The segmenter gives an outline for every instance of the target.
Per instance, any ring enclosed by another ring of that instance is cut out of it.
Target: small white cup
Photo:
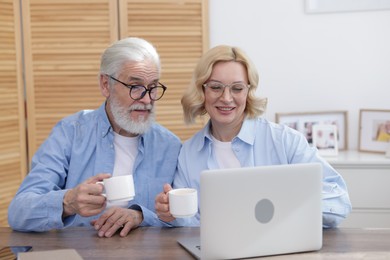
[[[103,185],[104,187],[103,196],[104,196],[110,201],[120,202],[123,201],[129,201],[133,199],[135,195],[134,183],[132,175],[125,175],[121,176],[116,176],[109,178],[105,179],[101,182],[96,182]]]
[[[170,212],[175,218],[179,218],[192,217],[197,213],[198,209],[198,198],[196,189],[188,188],[182,188],[178,189],[173,189],[168,192],[169,200],[169,206]]]

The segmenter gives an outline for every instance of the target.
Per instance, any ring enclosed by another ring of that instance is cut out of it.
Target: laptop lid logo
[[[268,199],[262,199],[256,204],[255,209],[255,217],[259,223],[265,224],[269,222],[273,218],[274,214],[274,206],[272,202]]]

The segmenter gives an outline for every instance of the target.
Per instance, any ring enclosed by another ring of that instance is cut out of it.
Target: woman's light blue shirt
[[[322,164],[323,168],[323,201],[322,205],[323,211],[323,227],[327,228],[336,227],[348,214],[351,210],[351,205],[345,181],[331,166],[331,165],[319,156],[316,148],[311,147],[303,135],[299,132],[285,126],[276,124],[261,118],[245,120],[239,133],[232,141],[232,148],[242,167],[318,162]],[[193,187],[200,191],[200,173],[206,169],[215,169],[219,168],[213,149],[209,122],[204,128],[183,144],[179,157],[178,173],[175,177],[174,182],[174,188],[185,187]],[[200,224],[200,210],[195,217],[188,219],[178,219],[171,223],[175,225],[187,225],[196,226]]]
[[[50,135],[37,151],[32,160],[32,167],[30,173],[26,176],[9,207],[8,216],[9,225],[15,230],[26,231],[45,231],[53,229],[60,229],[70,226],[89,226],[92,219],[96,219],[100,216],[84,217],[76,215],[62,219],[63,207],[63,197],[67,190],[73,188],[88,178],[100,173],[113,173],[115,155],[113,131],[105,111],[105,104],[102,104],[98,110],[81,111],[62,120],[54,127]],[[156,195],[161,192],[165,183],[172,183],[177,165],[177,160],[181,145],[179,138],[165,128],[157,124],[153,124],[151,128],[139,138],[138,151],[133,170],[136,194],[134,200],[129,202],[129,207],[142,210],[144,219],[141,225],[166,226],[167,224],[159,220],[155,213],[154,204]]]

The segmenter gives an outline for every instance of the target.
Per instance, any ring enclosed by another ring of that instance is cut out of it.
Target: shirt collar
[[[102,137],[104,137],[111,131],[112,127],[108,118],[106,110],[105,111],[106,102],[102,102],[104,103],[98,108],[98,113],[99,123],[102,135]]]
[[[199,142],[198,147],[196,147],[197,151],[203,150],[202,149],[206,144],[211,142],[212,140],[210,131],[210,127],[211,121],[209,120],[205,126],[200,130],[199,134],[201,138],[201,140],[203,141]]]
[[[256,119],[244,119],[244,121],[241,128],[239,133],[236,138],[237,138],[248,144],[252,145],[254,144],[255,136],[255,131]]]

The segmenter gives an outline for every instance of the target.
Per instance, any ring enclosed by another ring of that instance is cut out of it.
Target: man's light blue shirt
[[[54,127],[50,135],[37,151],[32,160],[32,167],[30,173],[26,176],[9,207],[8,216],[9,225],[15,230],[24,231],[45,231],[53,229],[60,229],[71,226],[89,226],[91,220],[96,219],[100,216],[84,217],[77,215],[62,218],[63,210],[63,199],[66,192],[91,177],[100,173],[113,173],[115,157],[114,140],[114,134],[106,113],[104,103],[96,110],[89,110],[81,111],[62,120]],[[129,207],[142,211],[144,219],[140,226],[165,226],[169,225],[159,220],[155,213],[154,204],[156,195],[162,191],[164,183],[172,183],[177,166],[177,160],[181,145],[180,139],[168,130],[157,124],[153,124],[151,128],[139,138],[138,153],[134,163],[133,174],[136,194],[134,200],[129,202]]]
[[[322,205],[323,213],[323,227],[328,228],[335,227],[348,215],[351,210],[351,205],[345,182],[341,176],[323,159],[318,154],[317,149],[310,146],[304,136],[299,132],[285,126],[276,124],[261,118],[245,120],[239,133],[232,141],[232,148],[242,167],[318,162],[322,164],[323,170],[323,201]],[[200,191],[200,173],[206,169],[215,169],[219,168],[213,148],[209,122],[204,128],[183,144],[179,157],[178,173],[175,177],[174,182],[174,188],[185,187],[193,187]],[[182,225],[199,226],[200,222],[200,210],[195,217],[188,219],[177,219],[171,223],[179,226]]]

